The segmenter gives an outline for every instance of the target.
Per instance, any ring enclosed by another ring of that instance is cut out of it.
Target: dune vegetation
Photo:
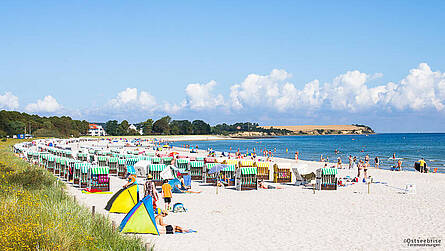
[[[0,250],[144,250],[142,241],[137,238],[123,235],[114,230],[109,220],[102,215],[95,214],[94,218],[87,208],[78,205],[74,199],[65,192],[65,183],[57,182],[57,178],[43,168],[30,164],[14,155],[10,146],[20,141],[16,140],[0,141]]]

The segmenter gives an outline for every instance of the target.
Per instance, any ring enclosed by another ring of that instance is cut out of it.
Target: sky
[[[134,123],[169,115],[173,119],[204,120],[210,124],[254,121],[262,125],[351,124],[365,124],[380,132],[445,132],[445,28],[444,1],[198,1],[14,1],[2,0],[0,4],[0,109],[20,111],[44,116],[65,115],[94,122],[125,119]]]

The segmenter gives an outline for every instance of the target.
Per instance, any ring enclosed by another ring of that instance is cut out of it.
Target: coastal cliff
[[[283,129],[291,132],[286,135],[337,135],[360,134],[371,134],[375,133],[371,127],[364,125],[355,124],[353,125],[311,125],[289,126],[261,126],[262,128],[267,129],[272,129],[270,128],[279,129]]]

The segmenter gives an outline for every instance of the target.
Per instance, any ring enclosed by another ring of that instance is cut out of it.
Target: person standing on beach
[[[341,169],[342,167],[342,162],[340,156],[337,158],[337,168]]]
[[[172,188],[170,184],[169,185],[168,180],[164,180],[164,184],[162,186],[162,194],[164,201],[165,207],[165,209],[167,212],[170,207],[171,200],[172,196]]]
[[[379,169],[379,159],[377,155],[375,158],[375,168]]]
[[[348,159],[349,161],[349,169],[351,169],[353,165],[352,166],[353,160],[353,159],[351,155],[350,154]]]
[[[156,186],[152,179],[153,178],[151,174],[148,174],[147,176],[147,180],[144,185],[144,197],[145,197],[149,195],[152,197],[153,207],[155,209],[157,208],[156,203],[158,200],[158,194],[156,190]]]
[[[365,163],[369,163],[369,156],[368,153],[365,157]]]
[[[297,150],[295,153],[295,160],[298,160],[299,156],[299,152]]]

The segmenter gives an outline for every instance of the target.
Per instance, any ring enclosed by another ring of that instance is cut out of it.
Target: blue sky
[[[203,119],[213,124],[222,122],[251,121],[266,125],[320,124],[358,123],[368,124],[380,132],[444,132],[445,114],[445,33],[443,27],[445,17],[441,12],[445,6],[444,1],[316,1],[201,1],[0,1],[0,109],[23,111],[47,116],[67,114],[74,118],[102,122],[111,119],[127,119],[132,123],[169,114],[174,119]]]

